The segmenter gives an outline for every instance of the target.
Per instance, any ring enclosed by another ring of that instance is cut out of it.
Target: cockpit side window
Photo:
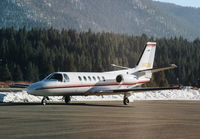
[[[52,76],[47,79],[49,80],[56,80],[62,82],[63,80],[63,78],[62,74],[57,73]]]
[[[69,82],[70,80],[67,74],[64,74],[65,82]]]

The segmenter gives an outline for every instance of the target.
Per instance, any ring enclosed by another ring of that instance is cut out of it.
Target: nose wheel
[[[49,100],[49,97],[43,97],[42,101],[41,102],[42,105],[46,105],[48,100]]]

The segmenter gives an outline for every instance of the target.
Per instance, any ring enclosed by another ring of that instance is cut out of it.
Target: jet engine
[[[132,82],[130,83],[137,81],[136,76],[132,75],[121,75],[121,74],[117,76],[116,79],[117,84],[118,83],[127,82]]]

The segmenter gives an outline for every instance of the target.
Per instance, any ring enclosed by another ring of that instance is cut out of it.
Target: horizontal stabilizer
[[[161,68],[157,68],[144,70],[138,71],[141,72],[151,71],[151,73],[159,72],[162,71],[176,68],[178,67],[174,64],[169,65],[171,66]]]

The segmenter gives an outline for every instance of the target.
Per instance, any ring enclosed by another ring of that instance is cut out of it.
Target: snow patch
[[[156,91],[151,91],[143,93],[132,93],[132,94],[129,98],[129,99],[132,103],[135,100],[200,100],[200,90],[195,90],[188,88],[184,88],[186,89],[178,90],[174,90]],[[41,102],[42,97],[41,97],[30,95],[25,91],[21,92],[0,92],[0,102]],[[123,95],[110,95],[106,96],[82,96],[74,96],[70,99],[73,101],[118,101],[123,99]],[[62,101],[62,96],[57,96],[53,97],[49,97],[50,99],[50,101]]]

